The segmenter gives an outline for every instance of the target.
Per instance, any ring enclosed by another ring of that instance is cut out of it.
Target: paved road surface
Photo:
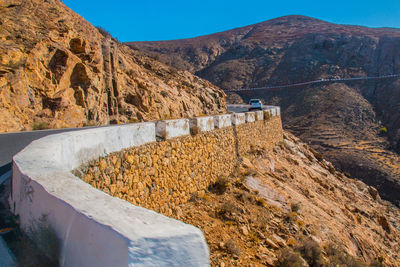
[[[247,112],[250,106],[251,105],[244,105],[246,104],[241,105],[237,105],[231,104],[233,105],[228,104],[227,106],[227,110],[233,112],[239,113],[242,112]],[[271,106],[263,105],[263,109],[266,110],[270,109],[276,106]]]
[[[223,90],[226,92],[250,91],[257,90],[278,89],[295,87],[321,83],[325,84],[328,83],[345,82],[349,81],[376,80],[392,78],[396,78],[400,77],[400,74],[389,74],[391,75],[371,76],[365,76],[349,78],[340,78],[326,79],[322,79],[291,84],[282,85],[270,86],[254,88],[243,88],[233,89]]]
[[[12,157],[24,148],[33,141],[42,137],[52,134],[70,131],[74,131],[88,128],[71,128],[69,129],[64,129],[46,130],[25,132],[5,133],[0,133],[0,176],[10,170],[11,168]]]

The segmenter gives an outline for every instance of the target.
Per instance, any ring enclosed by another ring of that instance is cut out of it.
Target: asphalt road
[[[228,103],[227,108],[227,110],[232,112],[239,113],[243,112],[247,112],[250,106],[251,105],[244,105],[246,104],[241,105],[237,104],[239,105],[229,105]],[[263,105],[263,110],[267,110],[272,108],[276,106],[271,106]]]
[[[86,129],[88,128],[71,128],[67,129],[61,129],[45,130],[24,132],[4,133],[0,133],[0,176],[5,173],[11,169],[12,157],[24,148],[33,141],[48,135],[70,131],[74,131],[79,130]]]

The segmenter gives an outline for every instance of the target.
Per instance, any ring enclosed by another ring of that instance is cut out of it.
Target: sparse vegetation
[[[381,127],[378,131],[378,134],[382,136],[384,136],[388,135],[388,131],[386,127],[385,126]]]
[[[298,252],[292,251],[294,250],[290,248],[286,248],[282,250],[281,251],[278,257],[278,261],[276,262],[276,266],[279,267],[304,267],[305,263],[305,261]]]
[[[239,247],[238,247],[233,239],[229,239],[226,243],[225,245],[226,251],[230,253],[231,254],[239,256],[241,255],[241,251]]]
[[[333,266],[340,266],[357,267],[361,267],[366,266],[368,265],[364,263],[345,252],[345,250],[334,244],[328,244],[325,249],[326,254],[330,261],[332,267]]]
[[[191,128],[190,126],[190,131],[191,135],[197,135],[200,131],[198,126],[192,126]]]
[[[96,26],[96,27],[101,34],[105,37],[113,38],[112,37],[112,36],[108,31],[103,28],[99,26]]]
[[[32,128],[34,130],[42,130],[49,129],[50,127],[49,123],[42,121],[34,121]]]
[[[136,123],[140,122],[140,120],[134,117],[133,117],[129,119],[129,123]]]
[[[228,188],[229,184],[229,180],[225,177],[220,177],[215,183],[209,186],[209,191],[220,195],[224,194]]]
[[[325,263],[323,257],[323,253],[322,249],[318,243],[316,241],[309,239],[296,248],[296,252],[297,250],[307,262],[308,263],[310,267],[315,267],[324,266]]]
[[[97,26],[96,27],[98,30],[104,37],[109,38],[118,43],[119,43],[118,39],[117,39],[114,37],[106,30],[103,27]]]
[[[300,208],[300,203],[291,203],[290,208],[291,206],[291,211],[297,213],[299,212]]]
[[[90,127],[97,126],[98,125],[96,121],[92,120],[88,120],[87,122],[83,124],[83,127]]]

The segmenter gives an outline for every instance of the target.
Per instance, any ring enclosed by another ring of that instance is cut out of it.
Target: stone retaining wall
[[[209,251],[203,234],[198,228],[156,213],[149,208],[169,215],[175,206],[188,200],[192,193],[202,190],[222,176],[228,176],[234,169],[240,156],[254,149],[269,149],[282,140],[282,130],[278,107],[273,110],[251,114],[237,116],[236,122],[242,122],[232,125],[232,114],[171,121],[140,123],[126,125],[102,127],[51,135],[33,142],[13,158],[12,190],[9,203],[13,213],[19,216],[20,227],[28,231],[44,216],[60,241],[60,266],[209,266]]]
[[[147,144],[117,152],[97,160],[89,162],[76,173],[80,175],[84,181],[101,190],[113,196],[121,198],[132,203],[170,216],[177,205],[187,202],[195,192],[199,192],[205,189],[220,177],[227,177],[233,172],[237,164],[239,156],[244,155],[252,150],[261,149],[259,150],[271,149],[274,145],[282,140],[282,129],[280,117],[276,116],[272,117],[265,115],[266,120],[255,120],[255,112],[232,114],[235,121],[240,124],[210,131],[199,132],[197,128],[194,136],[184,136]],[[162,136],[167,136],[165,132],[165,123],[161,123],[164,130]],[[244,118],[248,118],[245,122]]]

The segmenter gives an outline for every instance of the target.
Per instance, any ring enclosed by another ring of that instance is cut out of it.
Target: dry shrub
[[[32,129],[35,130],[43,130],[48,129],[50,128],[49,123],[42,121],[35,121],[33,124]]]
[[[285,248],[280,251],[276,265],[278,267],[304,267],[305,263],[304,259],[302,259],[301,255],[297,252],[294,251],[290,248]]]
[[[229,180],[225,177],[220,177],[215,183],[210,185],[208,189],[211,192],[220,195],[224,194],[228,188],[229,184]]]
[[[296,223],[298,218],[298,213],[296,212],[290,212],[286,214],[284,218],[286,222],[291,223]]]
[[[344,249],[335,244],[328,244],[326,247],[325,251],[330,261],[330,266],[338,266],[357,267],[362,267],[367,266],[365,263],[348,254]]]
[[[296,248],[296,251],[298,251],[311,267],[317,267],[324,266],[325,263],[323,258],[323,254],[322,250],[320,246],[316,241],[310,239],[308,240],[307,240],[302,244]]]
[[[240,256],[241,252],[240,248],[237,246],[233,239],[230,239],[226,242],[225,247],[226,251],[231,254],[235,255]]]
[[[260,238],[258,236],[255,232],[250,232],[249,237],[249,238],[252,242],[257,244],[260,243]]]
[[[263,207],[267,207],[267,201],[263,198],[257,198],[256,200],[256,204],[259,206]]]
[[[300,209],[300,203],[291,203],[290,208],[291,206],[291,211],[294,212],[298,213],[298,212]]]
[[[190,127],[190,131],[191,135],[196,135],[200,133],[201,132],[199,127],[195,125]]]
[[[239,211],[239,210],[233,203],[229,202],[225,202],[221,207],[220,210],[220,214],[223,215],[229,215],[234,213],[238,213]]]

